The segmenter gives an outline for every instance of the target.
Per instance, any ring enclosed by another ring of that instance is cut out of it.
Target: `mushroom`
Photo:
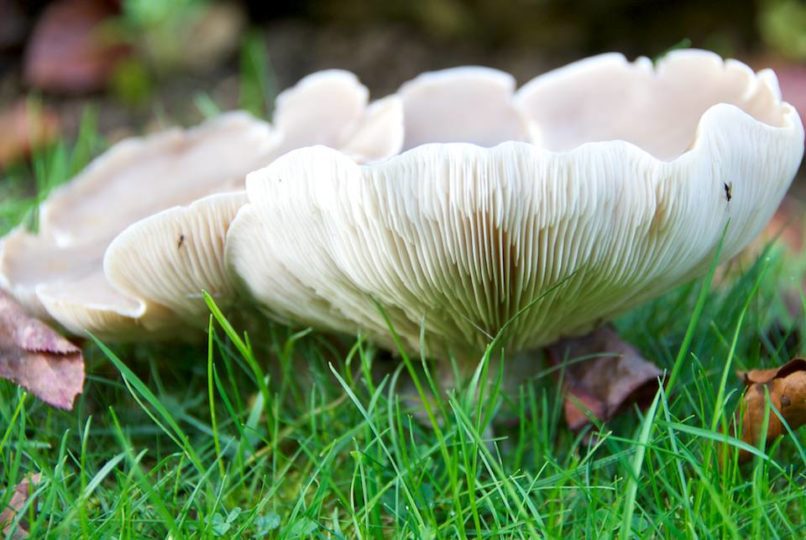
[[[385,347],[394,345],[386,317],[407,347],[440,357],[476,360],[495,335],[503,334],[510,352],[546,345],[564,336],[580,335],[670,288],[704,273],[722,241],[722,260],[731,257],[751,241],[770,218],[792,180],[803,155],[804,129],[795,109],[781,100],[773,72],[753,73],[746,65],[703,51],[672,52],[654,66],[645,58],[630,63],[620,55],[605,55],[585,60],[533,79],[510,98],[501,90],[498,103],[511,102],[525,119],[507,123],[527,130],[493,129],[497,136],[479,139],[476,126],[450,131],[439,121],[433,131],[412,129],[443,105],[474,103],[449,83],[469,74],[463,69],[428,76],[464,96],[456,100],[434,91],[441,106],[433,106],[405,84],[402,91],[407,130],[403,147],[412,149],[379,163],[361,165],[335,150],[319,147],[295,150],[246,177],[247,200],[230,227],[225,248],[227,261],[267,312],[276,318],[343,332],[362,332]],[[484,113],[475,108],[464,112],[468,116]]]
[[[185,132],[176,130],[120,143],[92,163],[80,176],[54,192],[41,207],[42,217],[38,235],[17,228],[0,243],[0,284],[38,315],[50,317],[74,334],[92,333],[108,340],[179,337],[206,324],[206,308],[200,292],[204,289],[225,300],[234,292],[223,264],[223,245],[229,223],[245,200],[242,181],[247,172],[268,163],[289,150],[312,143],[338,147],[357,161],[376,159],[398,151],[402,141],[401,104],[394,96],[367,106],[368,92],[351,73],[334,70],[312,74],[278,96],[273,127],[244,113],[229,113]]]
[[[405,131],[404,149],[409,149],[426,142],[453,142],[459,140],[485,146],[492,146],[499,142],[510,140],[533,140],[533,128],[518,108],[513,98],[516,84],[515,79],[508,73],[485,67],[467,66],[422,74],[402,85],[398,92],[403,103]]]
[[[130,223],[188,198],[192,200],[207,193],[235,188],[249,169],[267,163],[264,158],[280,138],[268,125],[242,112],[226,114],[187,131],[175,129],[144,138],[124,140],[96,159],[72,181],[55,190],[41,206],[39,230],[35,234],[20,226],[4,238],[0,246],[0,284],[37,316],[54,319],[72,332],[79,333],[83,329],[99,329],[105,325],[136,317],[143,307],[137,298],[128,298],[107,281],[102,269],[104,251],[113,238]],[[212,165],[207,156],[221,156]]]

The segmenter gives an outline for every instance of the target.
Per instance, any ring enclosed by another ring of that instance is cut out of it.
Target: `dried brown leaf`
[[[77,93],[91,92],[104,88],[122,58],[126,55],[127,51],[121,44],[112,42],[104,26],[117,12],[115,6],[104,0],[57,0],[47,6],[36,24],[26,52],[24,74],[27,83],[39,89],[56,92]]]
[[[12,524],[17,515],[23,508],[37,484],[41,481],[41,473],[35,473],[18,483],[8,504],[0,513],[0,525],[5,536],[11,535],[12,530]],[[20,539],[28,537],[28,531],[21,525],[16,528],[11,538]]]
[[[34,150],[54,141],[59,131],[59,121],[57,116],[52,112],[40,106],[35,105],[24,100],[20,101],[8,108],[0,111],[0,169],[27,156]]]
[[[548,348],[549,358],[556,364],[564,363],[565,398],[564,409],[566,421],[570,429],[579,430],[589,423],[590,414],[602,421],[610,419],[630,404],[637,403],[642,406],[646,405],[658,389],[658,378],[662,373],[655,365],[645,360],[635,348],[621,339],[612,327],[604,326],[583,337],[563,340]]]
[[[42,322],[27,315],[22,307],[0,290],[0,378],[8,379],[25,388],[50,405],[64,409],[71,409],[75,398],[82,391],[84,378],[84,365],[81,350]]]
[[[767,405],[766,394],[769,393],[769,403],[778,410],[793,431],[806,423],[806,359],[796,358],[776,369],[754,370],[738,373],[748,387],[744,397],[744,415],[742,419],[742,439],[749,444],[757,445],[760,441],[765,415],[768,415],[768,426],[765,441],[771,441],[787,431],[778,416],[771,409],[767,414]],[[750,458],[750,453],[741,453],[741,460]]]

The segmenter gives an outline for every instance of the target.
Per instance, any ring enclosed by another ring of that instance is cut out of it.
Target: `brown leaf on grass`
[[[8,504],[0,513],[0,525],[5,536],[10,535],[12,530],[12,524],[17,515],[23,508],[37,484],[41,481],[41,473],[35,473],[18,483]],[[21,525],[19,525],[11,538],[28,538],[28,531]]]
[[[81,93],[99,90],[105,87],[119,62],[127,53],[127,48],[110,40],[108,32],[104,32],[104,26],[118,11],[113,4],[104,0],[59,0],[48,5],[36,24],[26,52],[24,67],[24,76],[27,83],[42,90],[70,93]]]
[[[579,430],[590,422],[589,414],[605,422],[634,402],[644,407],[651,400],[658,388],[658,378],[662,373],[655,365],[645,360],[635,348],[621,339],[612,327],[604,326],[583,337],[562,340],[548,348],[549,359],[556,364],[564,364],[565,398],[564,409],[566,421],[570,429]]]
[[[778,410],[793,431],[806,423],[806,359],[796,358],[778,368],[736,373],[748,385],[744,398],[744,415],[742,421],[742,440],[751,445],[759,444],[765,417],[768,414],[768,426],[765,441],[770,441],[785,433],[786,429],[778,416],[771,410],[767,413],[766,393],[769,392],[769,403]],[[739,457],[744,461],[751,456],[748,452],[742,452]]]
[[[0,169],[27,156],[34,150],[54,141],[59,131],[59,121],[55,113],[26,100],[21,100],[4,110],[0,110]]]
[[[82,392],[84,377],[84,365],[81,350],[42,322],[27,315],[21,306],[0,290],[0,378],[8,379],[25,388],[50,405],[64,409],[71,409],[76,395]]]

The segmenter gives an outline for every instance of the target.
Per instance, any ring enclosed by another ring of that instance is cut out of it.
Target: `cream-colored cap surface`
[[[428,142],[467,142],[485,146],[493,146],[499,143],[512,140],[530,140],[530,128],[527,117],[518,110],[514,99],[515,79],[507,73],[486,67],[466,66],[424,73],[402,85],[398,92],[403,104],[405,127],[404,149],[409,149]]]

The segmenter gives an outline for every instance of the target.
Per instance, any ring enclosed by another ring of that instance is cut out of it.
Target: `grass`
[[[432,427],[417,422],[397,392],[403,366],[396,364],[386,377],[369,376],[388,358],[361,340],[337,339],[267,323],[245,340],[215,309],[207,344],[194,347],[108,347],[100,342],[86,345],[89,379],[74,412],[54,411],[7,383],[0,383],[0,464],[4,486],[13,486],[31,472],[43,475],[25,512],[33,537],[264,537],[476,537],[480,536],[545,537],[803,537],[806,512],[803,434],[793,436],[756,451],[755,461],[741,467],[736,457],[742,443],[724,433],[739,398],[738,383],[722,369],[730,356],[739,367],[776,364],[791,354],[763,337],[779,310],[775,298],[784,264],[773,254],[760,260],[730,287],[706,294],[702,318],[690,320],[699,286],[687,286],[645,306],[619,321],[625,336],[670,371],[688,330],[692,348],[682,358],[678,382],[669,394],[660,393],[645,414],[634,412],[605,427],[592,445],[564,429],[555,381],[547,375],[522,386],[516,395],[504,395],[496,385],[479,385],[482,400],[471,400],[472,389],[451,393],[434,405]],[[495,413],[504,407],[518,417],[513,427],[494,424]]]
[[[617,320],[622,335],[674,376],[674,383],[643,412],[635,410],[598,430],[593,438],[573,434],[563,426],[561,401],[555,376],[546,372],[509,395],[499,384],[479,384],[488,376],[499,383],[503,373],[488,373],[490,362],[482,362],[474,382],[431,401],[427,422],[418,421],[398,390],[408,375],[424,393],[435,384],[419,358],[394,359],[360,338],[338,337],[263,322],[247,336],[233,326],[212,302],[208,340],[195,346],[110,346],[97,342],[85,343],[88,380],[73,412],[53,410],[7,382],[0,381],[0,488],[13,486],[34,472],[43,476],[12,529],[25,519],[33,538],[264,538],[388,538],[546,537],[551,538],[801,538],[806,536],[806,438],[801,430],[766,447],[750,448],[728,434],[741,389],[732,369],[780,364],[801,350],[786,350],[789,333],[804,335],[803,320],[791,320],[783,306],[782,287],[800,280],[802,266],[774,246],[735,278],[709,288],[707,279],[683,286]],[[33,204],[42,197],[31,193],[26,178],[35,177],[40,195],[81,168],[100,145],[89,114],[75,148],[62,143],[35,158],[32,170],[12,170],[1,185],[0,230],[32,219]],[[755,453],[751,463],[738,464],[740,447]],[[11,499],[10,489],[0,490],[0,509]],[[504,424],[495,421],[504,411],[518,420]]]

